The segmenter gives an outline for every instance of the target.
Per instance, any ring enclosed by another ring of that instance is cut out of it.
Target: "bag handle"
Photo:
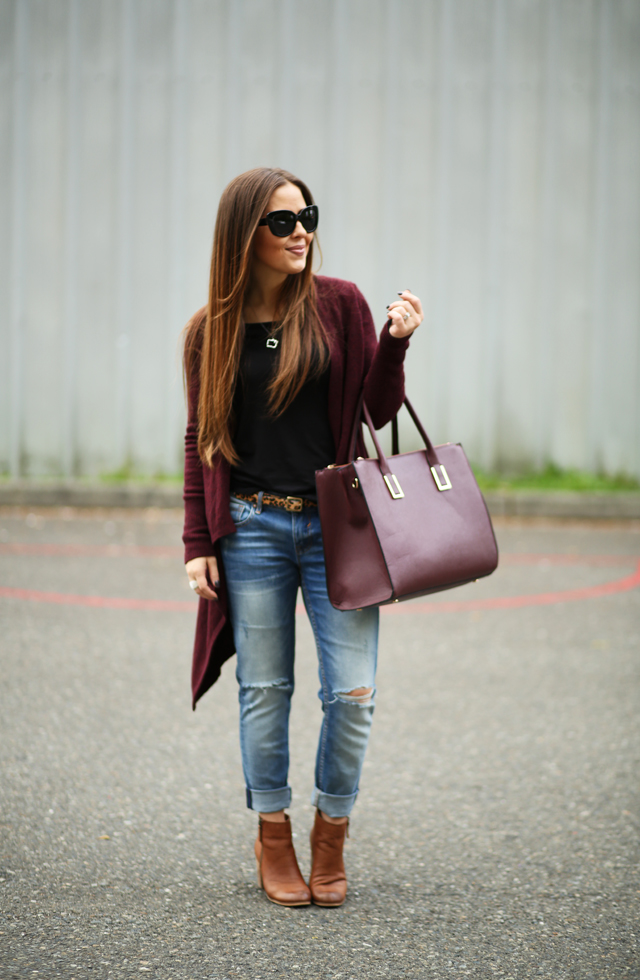
[[[364,400],[364,391],[359,398],[355,413],[348,453],[348,458],[351,462],[355,457],[355,447],[358,429],[361,422],[365,421],[369,429],[380,463],[388,468],[388,463],[377,438],[371,417]],[[430,466],[439,465],[438,457],[434,447],[409,399],[405,397],[403,402],[420,434],[425,445]],[[392,419],[392,455],[398,455],[399,449],[397,415]]]
[[[364,391],[359,398],[349,449],[349,459],[354,460],[357,431],[363,415],[376,450],[381,473],[393,498],[396,499],[405,496],[396,477],[393,472],[378,440],[370,414],[365,402],[364,403]],[[409,413],[425,444],[427,459],[438,490],[446,490],[451,489],[451,484],[444,467],[440,464],[434,447],[409,399],[405,397],[403,401]],[[398,455],[399,449],[397,415],[392,419],[392,456]]]
[[[350,462],[354,460],[355,456],[355,448],[358,431],[361,423],[364,400],[364,389],[360,395],[357,403],[351,435],[349,444],[347,460]]]
[[[404,397],[404,403],[425,444],[427,457],[430,466],[440,465],[434,446],[422,425],[408,398]],[[365,420],[370,432],[383,473],[390,472],[389,465],[377,437],[370,414],[366,405],[363,400],[362,409]],[[393,421],[396,422],[396,431],[397,429],[397,415]],[[397,451],[392,454],[397,456]]]
[[[392,420],[392,455],[398,455],[400,451],[399,448],[399,437],[398,428],[397,413]]]

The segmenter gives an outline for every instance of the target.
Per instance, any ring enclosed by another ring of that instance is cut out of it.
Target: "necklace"
[[[276,349],[279,344],[279,339],[271,335],[269,335],[266,340],[265,346],[270,349]],[[247,305],[246,310],[250,315],[252,311],[250,306]],[[262,325],[266,328],[269,324],[264,320]],[[273,321],[271,321],[269,325],[273,326]]]
[[[279,344],[279,339],[275,337],[270,332],[267,337],[265,346],[270,349],[276,349]],[[273,321],[263,324],[265,330],[273,330]]]

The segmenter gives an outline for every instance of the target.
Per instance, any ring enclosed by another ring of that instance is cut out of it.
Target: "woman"
[[[223,192],[217,216],[212,257],[209,302],[186,326],[185,367],[189,399],[185,469],[185,561],[190,585],[200,597],[192,674],[194,704],[219,676],[221,664],[236,651],[240,709],[240,736],[248,806],[260,814],[255,849],[259,881],[270,900],[282,905],[341,905],[347,888],[342,853],[349,814],[354,803],[372,719],[378,631],[378,608],[349,612],[335,610],[328,600],[314,470],[347,460],[349,437],[362,388],[376,427],[386,424],[400,408],[404,394],[403,362],[409,336],[422,320],[421,302],[406,289],[391,305],[379,343],[367,304],[354,284],[312,274],[317,209],[306,184],[286,171],[259,167],[235,178]],[[286,810],[292,797],[288,782],[288,718],[293,685],[295,604],[299,585],[316,638],[323,712],[312,799],[317,809],[311,837],[312,869],[308,888],[299,871]],[[366,454],[360,437],[356,453]]]

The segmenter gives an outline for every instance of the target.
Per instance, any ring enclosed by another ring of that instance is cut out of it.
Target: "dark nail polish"
[[[398,292],[398,295],[401,296],[404,294],[402,292]]]
[[[386,307],[387,310],[390,308],[388,304]]]

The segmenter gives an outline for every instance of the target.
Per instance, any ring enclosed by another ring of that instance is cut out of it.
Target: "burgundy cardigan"
[[[347,463],[348,445],[358,399],[364,385],[365,399],[376,428],[383,426],[396,414],[404,399],[404,379],[403,362],[409,340],[392,337],[385,324],[378,343],[371,313],[365,299],[353,283],[319,275],[315,278],[319,314],[328,334],[330,344],[329,419],[336,448],[336,463]],[[197,701],[219,677],[222,664],[235,653],[233,634],[229,617],[223,567],[219,545],[219,538],[236,531],[229,510],[230,466],[223,457],[214,458],[214,468],[203,465],[197,450],[197,416],[199,377],[191,377],[188,388],[188,420],[185,441],[185,466],[184,487],[185,521],[184,527],[185,563],[194,558],[215,555],[218,562],[221,583],[218,602],[199,598],[192,668],[193,708]],[[357,447],[357,455],[366,455],[361,435]]]

